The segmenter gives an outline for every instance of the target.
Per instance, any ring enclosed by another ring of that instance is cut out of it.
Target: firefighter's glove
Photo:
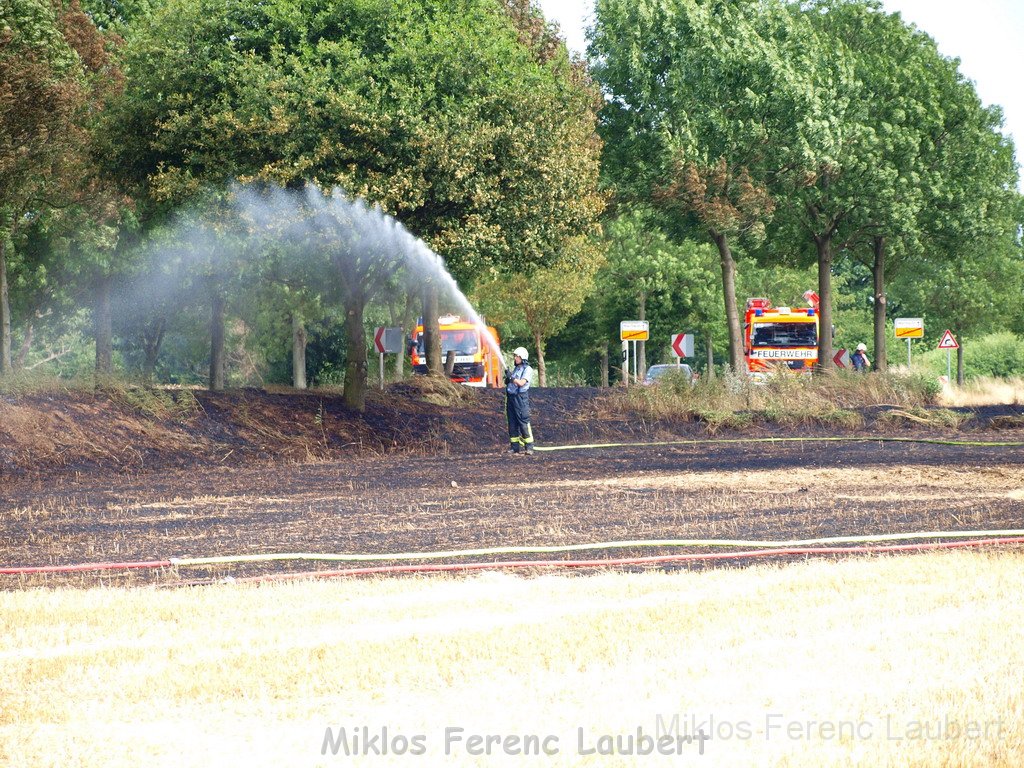
[[[506,369],[504,373],[504,382],[507,387],[511,382],[513,377],[512,372]]]

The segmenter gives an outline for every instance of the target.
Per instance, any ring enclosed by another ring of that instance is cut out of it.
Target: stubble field
[[[0,757],[5,765],[508,765],[1019,765],[1024,759],[1021,621],[1024,553],[1013,545],[921,554],[774,557],[563,571],[548,565],[498,573],[244,583],[244,579],[337,569],[340,563],[313,559],[1,576],[0,611]],[[809,436],[799,430],[708,436],[685,424],[630,432],[618,425],[542,423],[538,407],[537,432],[543,447],[572,442],[678,440],[686,443],[549,451],[530,459],[503,454],[498,410],[480,409],[465,423],[493,429],[491,443],[472,450],[369,450],[309,461],[260,457],[230,467],[206,461],[125,471],[90,463],[20,475],[0,486],[0,564],[13,567],[232,555],[361,553],[378,557],[370,565],[410,564],[394,553],[510,546],[532,547],[656,539],[792,540],[879,534],[1019,529],[1024,527],[1024,450],[1017,446],[956,445],[954,441],[1018,442],[1018,430],[966,433],[844,433],[856,441],[784,440]],[[633,547],[585,551],[587,559],[724,551],[715,547]],[[444,557],[444,562],[579,559],[579,552]],[[667,753],[637,753],[662,734],[678,736]],[[490,735],[490,752],[473,752],[469,738]],[[522,752],[546,743],[548,753]]]

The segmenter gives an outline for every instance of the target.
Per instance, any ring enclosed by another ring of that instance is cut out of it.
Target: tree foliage
[[[566,252],[559,261],[528,274],[498,274],[477,286],[474,294],[490,321],[501,324],[521,318],[529,333],[535,350],[540,386],[547,386],[545,355],[546,341],[563,330],[571,318],[579,312],[584,302],[594,289],[595,276],[605,259],[601,244],[592,238],[579,237],[567,243]]]
[[[92,128],[106,98],[120,87],[120,74],[111,63],[104,38],[74,0],[67,3],[44,0],[4,0],[0,6],[0,374],[11,371],[11,317],[9,297],[10,273],[18,268],[17,253],[21,231],[41,217],[77,204],[90,205],[102,213],[109,201],[98,182],[90,156]]]

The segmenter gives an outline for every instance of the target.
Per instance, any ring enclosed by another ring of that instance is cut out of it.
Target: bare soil
[[[403,385],[373,399],[364,415],[348,412],[335,393],[196,392],[198,406],[183,416],[154,418],[103,394],[69,393],[0,400],[0,566],[25,566],[280,552],[392,552],[664,538],[783,539],[927,530],[1024,528],[1024,448],[899,442],[729,442],[744,437],[870,436],[1024,443],[1021,406],[976,407],[974,417],[957,433],[880,424],[877,409],[864,412],[866,426],[853,432],[759,424],[748,430],[710,436],[699,421],[643,423],[603,407],[601,390],[539,389],[533,395],[534,427],[540,446],[689,439],[693,444],[552,451],[527,458],[507,454],[501,392],[467,390],[448,405],[416,385]],[[0,587],[191,582],[264,573],[336,568],[337,563],[298,562],[137,571],[99,571],[57,576],[0,576]],[[618,549],[607,556],[641,554]]]

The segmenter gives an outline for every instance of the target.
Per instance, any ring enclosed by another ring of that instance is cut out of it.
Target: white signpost
[[[694,334],[678,333],[671,336],[670,345],[672,350],[677,359],[677,365],[681,362],[681,358],[694,356]]]
[[[906,339],[907,343],[908,359],[908,367],[911,367],[911,340],[915,338],[923,338],[924,334],[924,323],[923,318],[895,318],[894,323],[895,339]]]
[[[642,320],[640,321],[620,321],[620,339],[623,343],[624,366],[623,370],[627,388],[630,375],[629,357],[630,353],[628,345],[632,341],[633,373],[634,381],[637,375],[636,366],[636,341],[649,341],[649,321]]]
[[[947,382],[951,384],[951,351],[959,348],[959,345],[948,328],[944,333],[938,345],[938,349],[945,349],[947,352]]]
[[[382,390],[384,387],[384,360],[385,354],[401,354],[404,350],[404,338],[402,328],[396,328],[376,327],[374,337],[374,345],[379,354],[380,384]]]
[[[676,358],[676,365],[680,367],[682,358],[694,356],[694,334],[679,333],[671,335],[670,342],[670,346]]]

